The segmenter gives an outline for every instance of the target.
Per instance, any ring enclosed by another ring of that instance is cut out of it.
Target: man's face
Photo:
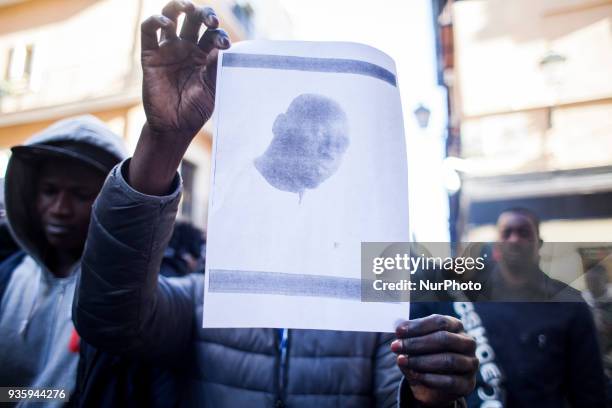
[[[349,140],[347,136],[347,125],[344,118],[330,118],[320,121],[315,121],[303,118],[296,115],[287,114],[284,127],[280,129],[281,135],[287,144],[286,158],[292,161],[292,164],[304,183],[304,187],[312,189],[316,187],[336,172],[340,165],[342,157],[349,144]]]
[[[528,216],[520,213],[510,212],[506,212],[501,215],[498,221],[498,247],[503,262],[512,269],[514,269],[518,272],[526,272],[539,263],[539,258],[540,238],[535,224]]]
[[[57,250],[64,251],[81,251],[86,239],[92,205],[103,184],[104,176],[98,171],[91,169],[87,166],[73,161],[54,160],[45,162],[41,167],[38,179],[36,199],[36,212],[39,218],[43,232],[50,246]]]

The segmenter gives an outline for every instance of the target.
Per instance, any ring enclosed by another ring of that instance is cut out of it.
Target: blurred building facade
[[[33,134],[55,121],[68,116],[90,113],[105,121],[114,131],[124,136],[129,147],[133,151],[145,119],[141,101],[140,38],[140,22],[148,16],[159,13],[168,0],[0,0],[0,178],[4,173],[10,146],[20,144]],[[181,210],[182,216],[202,227],[206,224],[211,148],[211,127],[208,123],[189,148],[181,169],[185,186]],[[225,29],[234,43],[256,35],[255,10],[248,1],[212,0],[204,3],[215,8]]]
[[[507,207],[526,206],[542,217],[542,236],[548,241],[612,241],[612,74],[612,0],[512,0],[434,0],[433,4],[438,52],[439,81],[449,89],[449,124],[447,138],[447,155],[463,158],[455,161],[462,178],[462,187],[459,193],[451,197],[451,208],[454,200],[457,235],[464,241],[485,241],[494,238],[493,226],[500,211]]]

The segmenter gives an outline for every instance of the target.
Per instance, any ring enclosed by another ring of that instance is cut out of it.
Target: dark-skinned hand
[[[227,49],[230,45],[229,36],[222,30],[218,28],[219,20],[212,8],[196,6],[187,0],[173,0],[166,5],[162,11],[162,15],[151,16],[142,23],[142,43],[143,101],[149,127],[154,133],[181,137],[192,138],[212,115],[214,106],[217,54],[217,49]],[[181,13],[186,15],[179,37],[177,33],[177,20]],[[203,23],[207,29],[198,40],[200,28]],[[158,41],[157,32],[161,28],[160,42]]]
[[[218,50],[230,48],[229,34],[218,28],[219,20],[212,7],[198,6],[186,0],[172,0],[164,7],[161,15],[150,16],[141,24],[141,59],[143,74],[143,104],[147,119],[133,157],[129,165],[129,182],[136,189],[144,193],[159,195],[166,193],[169,188],[182,158],[195,135],[211,117],[214,107]],[[177,35],[178,19],[181,14],[186,15],[181,30]],[[199,36],[203,24],[205,32]]]
[[[454,401],[471,393],[475,385],[475,378],[479,364],[475,355],[476,343],[474,339],[464,333],[461,321],[453,317],[438,315],[432,315],[424,318],[407,321],[399,325],[396,330],[397,339],[391,345],[392,351],[397,354],[397,364],[410,385],[414,398],[426,406],[437,407],[446,407]]]

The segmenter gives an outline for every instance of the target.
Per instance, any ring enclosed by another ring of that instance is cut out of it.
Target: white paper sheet
[[[408,303],[361,303],[360,281],[361,269],[360,245],[362,241],[409,241],[406,152],[400,100],[393,60],[376,49],[355,43],[254,41],[239,43],[220,55],[217,84],[208,233],[203,327],[256,327],[375,331],[393,331],[398,321],[408,319]]]

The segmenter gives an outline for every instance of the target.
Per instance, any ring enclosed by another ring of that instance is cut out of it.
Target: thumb
[[[207,55],[204,72],[204,80],[211,86],[213,90],[216,88],[217,71],[219,52],[219,50],[215,48]]]

